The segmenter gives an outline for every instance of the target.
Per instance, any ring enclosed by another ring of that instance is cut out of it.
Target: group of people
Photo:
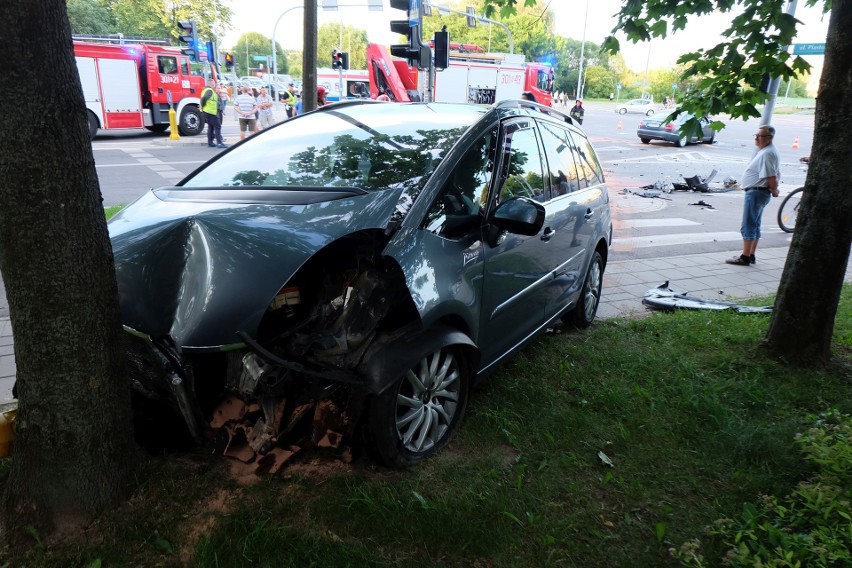
[[[275,104],[266,87],[258,89],[243,84],[234,98],[234,114],[239,121],[241,141],[247,136],[275,125],[274,108]],[[221,132],[225,109],[229,101],[228,89],[223,84],[210,80],[207,87],[202,91],[201,107],[207,126],[208,147],[226,148]],[[288,119],[302,113],[302,102],[291,84],[286,92],[281,97],[286,106]],[[323,107],[326,103],[327,90],[320,85],[317,89],[317,105]]]

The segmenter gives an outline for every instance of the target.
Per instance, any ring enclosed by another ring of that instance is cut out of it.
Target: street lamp
[[[583,63],[585,42],[587,21],[588,19],[588,0],[586,0],[586,9],[584,23],[583,37],[581,45],[581,50],[579,66],[578,79],[577,90],[575,99],[579,99],[582,97],[583,75]]]

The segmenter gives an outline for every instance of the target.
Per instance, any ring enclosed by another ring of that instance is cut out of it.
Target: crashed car
[[[640,121],[637,130],[637,135],[643,144],[648,144],[653,140],[660,140],[673,143],[678,147],[682,147],[689,143],[714,143],[716,131],[710,127],[710,120],[705,116],[699,119],[700,132],[688,135],[681,131],[684,123],[693,118],[692,114],[682,112],[676,115],[672,114],[657,119],[647,118]]]
[[[112,218],[109,224],[134,391],[139,399],[167,404],[198,443],[211,439],[224,453],[272,472],[304,446],[340,449],[357,440],[383,462],[400,467],[419,462],[444,447],[458,429],[473,385],[518,347],[560,319],[581,327],[590,325],[596,316],[612,228],[607,191],[598,158],[588,138],[561,112],[531,110],[512,100],[489,107],[455,104],[395,104],[355,100],[325,107],[275,126],[223,152],[175,186],[153,189]]]

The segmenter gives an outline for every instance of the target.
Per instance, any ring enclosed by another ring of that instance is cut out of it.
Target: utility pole
[[[304,3],[304,16],[303,35],[304,39],[303,66],[302,111],[307,112],[317,108],[317,77],[316,73],[317,61],[317,2],[309,1]]]

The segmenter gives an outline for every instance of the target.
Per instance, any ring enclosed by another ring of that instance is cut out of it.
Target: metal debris
[[[701,206],[705,208],[711,209],[715,209],[712,204],[706,203],[705,201],[701,200],[699,202],[693,203],[688,204],[690,205]]]

